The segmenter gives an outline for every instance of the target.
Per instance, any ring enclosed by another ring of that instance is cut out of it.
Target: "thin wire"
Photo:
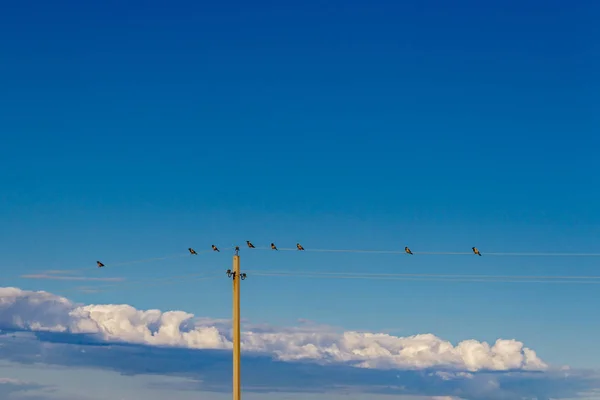
[[[508,275],[428,274],[395,274],[391,273],[383,274],[353,273],[319,272],[299,272],[285,271],[271,272],[251,270],[247,270],[250,276],[311,278],[324,279],[357,279],[380,280],[433,282],[469,282],[492,283],[546,283],[569,284],[600,284],[600,276],[530,276]],[[89,286],[84,287],[80,286],[59,292],[95,293],[118,290],[130,289],[131,285],[146,288],[174,284],[184,281],[205,281],[223,278],[223,274],[215,274],[207,275],[200,273],[193,274],[179,275],[167,277],[141,279],[133,281],[124,281],[117,284]]]
[[[585,276],[565,275],[561,276],[549,275],[495,275],[473,274],[445,274],[423,273],[363,273],[341,272],[330,272],[316,271],[312,272],[302,271],[293,271],[277,270],[273,271],[265,270],[245,270],[249,273],[275,273],[285,275],[299,276],[304,274],[311,275],[340,276],[344,275],[361,277],[362,276],[398,277],[442,277],[449,278],[453,277],[460,278],[482,278],[515,279],[592,279],[600,279],[600,275],[590,276]]]
[[[443,278],[393,277],[371,276],[331,276],[317,275],[301,274],[294,277],[303,278],[332,279],[364,279],[383,280],[406,281],[422,281],[426,282],[430,281],[453,282],[475,282],[498,283],[548,283],[571,284],[600,284],[600,281],[596,281],[554,280],[516,280],[484,279],[466,279],[456,278],[458,279]],[[249,276],[263,276],[284,277],[288,278],[293,276],[288,274],[268,273],[254,273]]]
[[[173,255],[168,256],[151,258],[136,260],[124,262],[116,263],[109,263],[110,266],[120,266],[149,262],[153,261],[164,260],[174,258],[187,257],[192,256],[188,253],[186,254],[178,253]]]
[[[184,275],[165,278],[160,278],[144,279],[133,281],[126,281],[120,284],[88,286],[80,286],[68,289],[65,291],[74,291],[86,293],[95,293],[109,291],[113,290],[130,289],[131,286],[136,286],[145,288],[172,284],[181,282],[182,281],[202,281],[222,278],[224,274],[213,275],[195,274],[187,274],[189,275]],[[151,280],[158,281],[153,283],[152,284]]]
[[[121,266],[139,263],[154,261],[158,260],[162,260],[181,257],[191,257],[195,255],[187,253],[179,253],[163,257],[159,257],[144,259],[130,261],[117,263],[106,263],[104,267],[111,266]],[[209,250],[204,250],[196,251],[197,254],[210,253],[215,251],[211,249]],[[233,247],[226,247],[219,250],[229,250],[233,249]]]
[[[540,252],[483,252],[483,256],[528,256],[551,257],[600,257],[600,253],[562,253]],[[405,251],[399,250],[380,250],[358,249],[313,249],[309,248],[302,251],[311,252],[357,253],[386,254],[403,254],[407,255]],[[187,253],[178,253],[167,256],[141,259],[114,263],[104,262],[104,268],[116,267],[169,259],[176,258],[188,257],[193,256]],[[57,270],[44,270],[40,269],[39,271],[51,274],[62,274],[84,270],[90,270],[92,266]],[[412,255],[475,255],[471,252],[417,252]],[[274,251],[269,247],[257,247],[248,250],[265,250]],[[300,251],[296,248],[278,248],[279,251]],[[195,252],[198,254],[214,252],[211,248],[206,250],[202,250]],[[235,249],[235,247],[224,247],[219,250],[230,250]]]
[[[103,262],[104,266],[103,268],[109,268],[119,266],[123,266],[154,261],[164,260],[176,258],[193,257],[193,255],[186,253],[178,253],[170,255],[161,257],[147,258],[141,259],[122,262],[113,263],[107,262]],[[50,274],[55,275],[60,275],[77,271],[97,269],[97,265],[83,267],[64,269],[58,269],[46,270],[42,269],[34,270],[34,272]],[[196,251],[197,254],[208,253],[215,251],[211,249],[209,250],[204,250]],[[234,249],[234,247],[226,247],[219,250],[230,250]]]
[[[567,257],[571,256],[582,257],[599,257],[600,253],[549,253],[551,252],[545,253],[541,252],[533,253],[518,253],[498,252],[493,253],[482,253],[483,255],[504,256],[548,256]]]
[[[564,257],[573,256],[577,256],[600,257],[600,253],[563,253],[541,252],[480,252],[484,256],[488,255],[493,256],[560,256]],[[348,253],[368,253],[391,254],[406,254],[406,252],[402,250],[379,250],[357,249],[313,249],[309,248],[301,251],[310,252],[325,252]],[[423,252],[413,251],[413,255],[474,255],[473,251],[469,252]],[[279,251],[292,251],[301,252],[297,248],[278,248]],[[269,247],[258,247],[249,250],[267,250],[274,251]]]
[[[129,261],[113,263],[103,263],[106,265],[102,268],[118,266],[123,266],[154,261],[171,259],[176,258],[191,256],[188,252],[187,254],[178,253],[171,255],[162,257],[148,258]],[[96,269],[98,267],[95,265],[90,265],[90,266],[74,268],[64,269],[43,270],[41,269],[37,272],[44,272],[50,274],[56,274],[56,275],[68,273],[76,271]]]

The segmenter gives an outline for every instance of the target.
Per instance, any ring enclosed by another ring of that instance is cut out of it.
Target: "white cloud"
[[[281,361],[295,361],[302,360],[323,363],[347,363],[357,367],[381,369],[420,369],[433,367],[465,371],[546,370],[547,366],[535,353],[516,340],[498,340],[492,345],[474,340],[467,340],[454,345],[431,334],[402,337],[379,333],[367,333],[350,331],[339,333],[320,326],[283,329],[263,327],[251,327],[243,333],[242,344],[244,351],[270,354]],[[138,310],[128,305],[77,305],[65,298],[46,292],[25,291],[17,288],[0,288],[0,328],[16,328],[29,330],[95,334],[107,341],[122,341],[132,343],[200,349],[231,349],[231,343],[228,325],[221,321],[199,318],[182,311]]]

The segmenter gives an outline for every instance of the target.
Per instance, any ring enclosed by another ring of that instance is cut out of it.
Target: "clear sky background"
[[[258,246],[294,247],[298,241],[306,248],[392,250],[467,252],[476,245],[484,256],[250,251],[242,247],[242,267],[250,271],[242,291],[244,319],[273,326],[291,326],[304,319],[346,330],[385,332],[401,337],[429,332],[448,341],[517,339],[550,365],[597,369],[600,357],[597,284],[578,284],[393,281],[252,276],[251,271],[292,271],[521,275],[598,275],[598,257],[486,257],[485,252],[555,252],[600,253],[599,74],[599,5],[594,2],[529,1],[525,2],[433,1],[227,2],[68,2],[53,3],[38,1],[4,3],[0,22],[0,285],[53,292],[85,304],[130,304],[138,309],[183,310],[203,317],[230,318],[231,305],[230,283],[223,271],[231,266],[231,250],[185,257],[189,246],[200,252],[215,244],[223,249],[250,240]],[[107,283],[23,278],[21,274],[73,268],[84,277],[118,277],[133,282],[111,291],[83,294],[76,286]],[[222,278],[204,281],[187,280],[151,287],[133,281],[195,273],[222,274]],[[180,253],[185,256],[118,266],[112,264]],[[97,270],[95,260],[101,260],[108,267]]]

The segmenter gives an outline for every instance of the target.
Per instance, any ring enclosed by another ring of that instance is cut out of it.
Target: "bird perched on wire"
[[[212,246],[211,244],[213,251],[220,252],[220,251],[214,244]]]
[[[305,250],[298,242],[297,245],[297,249],[300,250]]]
[[[246,241],[247,244],[249,248],[255,248],[255,247],[250,241]]]
[[[197,253],[194,249],[190,248],[188,248],[188,249],[190,253],[190,254],[195,255],[197,255]]]
[[[481,254],[479,250],[476,247],[472,247],[473,252],[476,256],[477,255],[481,256]]]
[[[411,255],[413,254],[411,250],[410,251],[409,247],[405,247],[405,251],[406,253]]]
[[[99,261],[97,261],[97,265],[99,268],[104,267],[104,264]]]
[[[270,245],[272,250],[278,250],[274,243],[270,243],[272,244]]]

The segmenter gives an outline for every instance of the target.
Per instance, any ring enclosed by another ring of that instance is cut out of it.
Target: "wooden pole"
[[[233,316],[233,400],[241,400],[241,380],[240,371],[241,373],[240,363],[241,359],[240,354],[240,336],[241,332],[240,325],[240,288],[241,284],[240,263],[239,255],[236,253],[233,257]]]

